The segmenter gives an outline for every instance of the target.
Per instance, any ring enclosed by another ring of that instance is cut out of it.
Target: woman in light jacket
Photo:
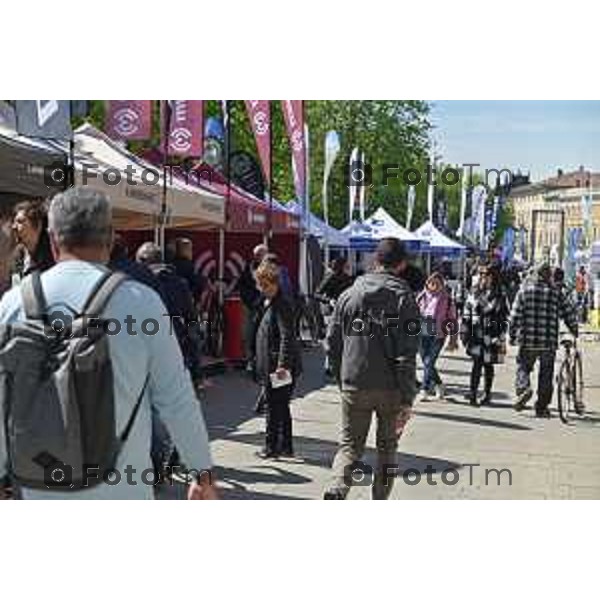
[[[422,319],[421,326],[420,354],[423,365],[423,378],[421,390],[421,401],[431,400],[435,395],[439,399],[444,399],[444,386],[436,368],[436,364],[445,342],[447,335],[455,332],[456,318],[456,311],[443,277],[440,273],[434,272],[426,281],[424,290],[416,297]]]

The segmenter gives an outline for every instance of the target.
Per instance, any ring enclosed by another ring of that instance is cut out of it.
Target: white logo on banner
[[[294,151],[299,152],[303,151],[303,140],[302,131],[298,129],[293,132],[292,139],[292,144]]]
[[[262,111],[258,111],[254,116],[255,131],[257,135],[262,136],[268,133],[269,129],[269,125],[266,113]]]
[[[137,112],[130,108],[121,108],[115,112],[114,116],[115,124],[114,128],[117,133],[123,136],[129,136],[139,130],[139,116]]]
[[[177,151],[186,152],[191,149],[191,145],[192,133],[186,128],[181,127],[173,130],[170,135],[170,144],[171,148]]]
[[[38,127],[43,128],[48,121],[58,112],[59,108],[58,102],[55,100],[36,100],[37,112]]]

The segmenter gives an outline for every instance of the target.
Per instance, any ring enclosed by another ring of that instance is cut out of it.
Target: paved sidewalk
[[[498,366],[493,407],[471,408],[463,397],[467,389],[471,363],[461,349],[441,359],[441,372],[448,388],[448,401],[420,404],[400,443],[398,458],[400,471],[416,469],[422,474],[419,484],[410,485],[399,477],[392,497],[411,499],[447,499],[462,498],[487,499],[600,498],[600,465],[597,458],[600,444],[600,343],[583,340],[588,415],[569,426],[562,425],[556,414],[550,421],[534,419],[531,409],[519,414],[513,410],[514,350],[509,354],[506,365]],[[255,456],[263,441],[264,419],[253,414],[253,409],[257,388],[244,373],[234,372],[215,378],[204,404],[212,442],[212,448],[226,499],[319,499],[329,478],[329,467],[336,449],[340,409],[336,387],[325,384],[321,368],[322,356],[319,350],[311,350],[305,355],[305,373],[293,405],[295,449],[300,458],[295,460],[264,461]],[[369,499],[368,487],[353,488],[350,499]],[[367,461],[374,465],[374,435],[371,431]],[[486,485],[486,469],[510,469],[511,486],[508,472],[488,471]]]

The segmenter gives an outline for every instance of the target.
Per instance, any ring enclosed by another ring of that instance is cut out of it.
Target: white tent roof
[[[160,214],[163,195],[163,178],[161,170],[127,151],[125,147],[107,136],[90,124],[85,124],[75,131],[75,152],[76,182],[101,190],[108,194],[113,203],[117,228],[147,228],[154,226],[156,216]],[[206,228],[223,226],[225,222],[224,199],[220,196],[170,177],[167,170],[167,227]],[[108,177],[118,179],[117,170],[120,177],[120,183],[113,185],[107,182]],[[125,171],[128,167],[130,174]]]
[[[404,228],[394,220],[384,208],[380,207],[363,223],[352,221],[341,231],[350,237],[350,245],[352,249],[363,251],[372,251],[380,240],[387,237],[393,237],[402,240],[409,251],[419,251],[428,243],[420,237]]]
[[[455,254],[461,254],[467,249],[463,245],[448,237],[436,228],[430,220],[428,220],[419,227],[414,233],[423,239],[428,241],[430,245],[430,252],[436,254],[445,254],[450,255]]]
[[[335,247],[348,247],[350,243],[348,235],[333,227],[326,224],[323,220],[311,213],[310,213],[307,225],[310,233],[323,242],[327,234],[329,245]],[[283,207],[296,215],[301,215],[302,211],[302,207],[295,201],[290,201]]]
[[[364,223],[372,227],[377,238],[394,237],[404,241],[419,241],[420,237],[400,225],[383,207],[379,207]]]

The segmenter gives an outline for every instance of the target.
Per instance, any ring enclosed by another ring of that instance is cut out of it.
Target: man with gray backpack
[[[112,215],[108,197],[89,188],[72,188],[53,198],[48,215],[49,234],[57,264],[40,276],[34,274],[4,296],[0,304],[0,478],[8,474],[18,497],[25,499],[153,499],[157,475],[150,462],[151,410],[156,409],[176,444],[189,477],[188,499],[213,499],[217,497],[210,470],[211,460],[205,423],[175,337],[171,333],[168,314],[158,295],[149,288],[105,267],[112,244]]]

